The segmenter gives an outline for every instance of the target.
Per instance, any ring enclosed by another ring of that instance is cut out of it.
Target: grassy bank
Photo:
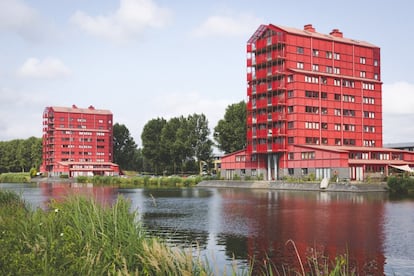
[[[26,183],[30,182],[31,178],[29,173],[3,173],[1,174],[0,175],[0,183]]]
[[[116,185],[120,187],[189,187],[194,186],[203,180],[202,176],[186,177],[173,176],[167,177],[158,177],[142,176],[120,177],[104,176],[100,176],[88,177],[80,176],[76,178],[76,182],[81,183],[92,183],[100,185]]]
[[[130,211],[130,203],[121,197],[113,206],[101,206],[96,204],[90,199],[79,197],[71,197],[62,202],[51,202],[49,212],[40,209],[31,210],[25,206],[24,202],[14,193],[0,190],[0,275],[113,275],[128,275],[132,274],[147,275],[205,275],[210,274],[198,258],[193,258],[192,252],[170,248],[158,239],[146,236],[142,226],[136,222],[136,214]]]

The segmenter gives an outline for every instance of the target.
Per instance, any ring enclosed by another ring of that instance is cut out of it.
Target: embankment
[[[239,188],[262,189],[287,190],[307,191],[305,190],[313,191],[322,191],[345,192],[387,192],[387,183],[368,183],[370,184],[362,183],[330,183],[326,189],[321,189],[319,183],[290,183],[279,181],[242,181],[210,180],[208,181],[203,181],[198,184],[197,187],[204,187],[227,188]]]

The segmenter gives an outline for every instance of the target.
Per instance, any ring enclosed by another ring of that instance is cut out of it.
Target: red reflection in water
[[[100,186],[96,187],[91,184],[67,183],[40,183],[39,186],[42,190],[42,194],[49,200],[51,199],[58,200],[64,200],[67,196],[76,195],[81,195],[91,197],[93,197],[96,202],[103,205],[112,205],[116,201],[117,195],[116,188],[108,186]],[[45,202],[46,206],[50,202]]]
[[[263,192],[246,199],[246,194],[240,194],[241,203],[236,200],[239,195],[233,191],[222,191],[223,198],[232,200],[223,200],[223,213],[227,213],[225,219],[233,219],[241,216],[250,223],[247,241],[247,249],[249,257],[254,259],[258,265],[253,270],[258,273],[266,259],[270,259],[277,271],[282,272],[284,267],[295,268],[301,272],[299,260],[294,247],[296,247],[301,261],[309,273],[308,257],[319,256],[318,263],[323,264],[323,257],[327,257],[328,265],[335,261],[335,257],[345,254],[349,257],[349,267],[357,269],[358,275],[383,275],[385,260],[383,247],[384,243],[383,227],[384,213],[384,202],[381,197],[371,200],[361,195],[356,194],[320,193],[303,193]]]

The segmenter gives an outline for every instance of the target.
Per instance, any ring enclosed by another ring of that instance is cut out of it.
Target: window
[[[314,144],[318,145],[319,143],[319,138],[315,137],[305,137],[305,143],[308,144]]]
[[[328,144],[328,138],[322,138],[322,144]]]
[[[319,93],[316,91],[305,91],[305,97],[312,98],[319,98]]]
[[[321,114],[324,115],[328,114],[328,109],[324,107],[322,107],[321,110]]]
[[[319,55],[319,50],[315,49],[313,49],[313,55],[314,57],[318,57]]]
[[[302,62],[297,62],[297,68],[299,69],[303,69],[304,67],[304,63]]]
[[[288,137],[288,144],[294,144],[294,137]]]
[[[301,154],[301,158],[302,160],[311,159],[315,159],[315,152],[313,151],[309,152],[302,152]]]
[[[361,78],[365,78],[366,76],[366,72],[364,71],[360,71],[360,76]]]
[[[374,60],[374,66],[377,67],[378,65],[378,60]]]
[[[335,141],[335,145],[336,145],[340,146],[341,144],[341,139],[336,138]]]
[[[293,113],[294,109],[294,107],[292,106],[288,106],[287,109],[288,113]]]
[[[334,53],[334,59],[336,60],[340,60],[340,54],[338,53]]]
[[[288,168],[288,174],[290,175],[294,175],[294,168]]]
[[[315,71],[319,71],[319,65],[317,64],[313,64],[312,66],[312,70]]]
[[[344,124],[343,126],[343,130],[346,131],[354,132],[355,130],[355,125],[349,124]]]
[[[321,128],[324,129],[328,129],[328,123],[321,123]]]
[[[355,97],[351,95],[343,95],[343,101],[346,102],[355,102]]]
[[[327,97],[327,92],[321,92],[321,97],[322,99],[326,99]]]
[[[368,90],[374,90],[375,88],[374,84],[370,83],[363,83],[362,86],[363,89]]]
[[[319,78],[317,77],[305,76],[305,82],[310,83],[319,83]]]
[[[290,152],[288,154],[288,160],[294,160],[294,153]]]
[[[340,101],[341,98],[340,94],[334,94],[334,99],[338,101]]]
[[[332,59],[332,52],[328,51],[326,53],[326,58],[331,59]]]
[[[307,175],[308,173],[308,168],[303,168],[301,169],[302,175]]]
[[[374,73],[374,79],[377,80],[379,79],[377,78],[379,78],[377,73]]]
[[[366,58],[364,57],[360,57],[360,63],[362,64],[366,64]]]
[[[293,90],[289,90],[287,93],[288,98],[292,98],[294,95],[294,91]]]
[[[364,117],[367,118],[375,118],[375,113],[374,112],[364,111]]]
[[[350,87],[354,88],[354,81],[347,80],[343,80],[342,85],[345,87]]]
[[[340,124],[336,124],[335,123],[334,128],[336,131],[340,131],[341,129],[341,125]]]
[[[375,104],[375,99],[371,97],[363,97],[363,103],[366,104]]]
[[[355,115],[355,110],[351,110],[345,109],[343,111],[343,115],[345,116],[349,116],[354,117]]]
[[[305,108],[305,112],[308,113],[312,113],[317,114],[319,113],[319,109],[318,107],[310,106],[306,106]]]
[[[287,82],[289,83],[293,82],[293,75],[289,75],[287,78]]]
[[[334,73],[336,74],[340,74],[340,68],[338,67],[334,67]]]
[[[334,79],[334,85],[337,86],[341,86],[341,81],[338,79]]]
[[[305,128],[308,129],[319,129],[319,123],[317,122],[305,122]]]
[[[344,145],[355,145],[355,139],[344,139],[343,141]]]
[[[303,54],[304,52],[304,48],[299,46],[297,48],[297,54]]]
[[[289,121],[288,124],[288,129],[293,129],[294,127],[294,122],[293,121]]]
[[[333,72],[333,67],[331,66],[326,66],[326,73],[328,73],[332,74]]]
[[[334,115],[339,116],[341,116],[341,110],[339,109],[335,109],[334,111]]]

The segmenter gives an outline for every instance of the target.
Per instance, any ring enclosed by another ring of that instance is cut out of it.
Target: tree
[[[42,138],[31,137],[27,139],[16,139],[8,141],[0,141],[0,173],[7,172],[28,172],[32,168],[39,169],[42,159]]]
[[[165,153],[163,153],[161,141],[161,135],[163,127],[166,125],[166,120],[162,118],[156,118],[158,119],[153,119],[148,122],[144,127],[141,135],[142,145],[143,143],[142,153],[144,157],[144,160],[148,166],[148,163],[157,175],[160,171],[160,169],[164,169],[165,165]]]
[[[113,127],[113,150],[114,162],[119,165],[120,168],[126,170],[138,170],[138,165],[139,153],[135,142],[133,138],[132,138],[128,129],[125,125],[116,123]]]
[[[246,104],[243,100],[241,102],[227,106],[224,118],[219,121],[217,125],[214,129],[214,139],[217,143],[218,148],[226,153],[230,153],[235,151],[240,150],[246,147],[247,122],[246,119],[247,115],[246,108]]]
[[[213,142],[209,139],[210,131],[208,127],[208,121],[204,114],[194,114],[188,117],[188,121],[189,127],[191,131],[189,136],[190,140],[190,143],[192,147],[193,155],[196,159],[197,162],[210,160],[212,153],[212,148]]]

